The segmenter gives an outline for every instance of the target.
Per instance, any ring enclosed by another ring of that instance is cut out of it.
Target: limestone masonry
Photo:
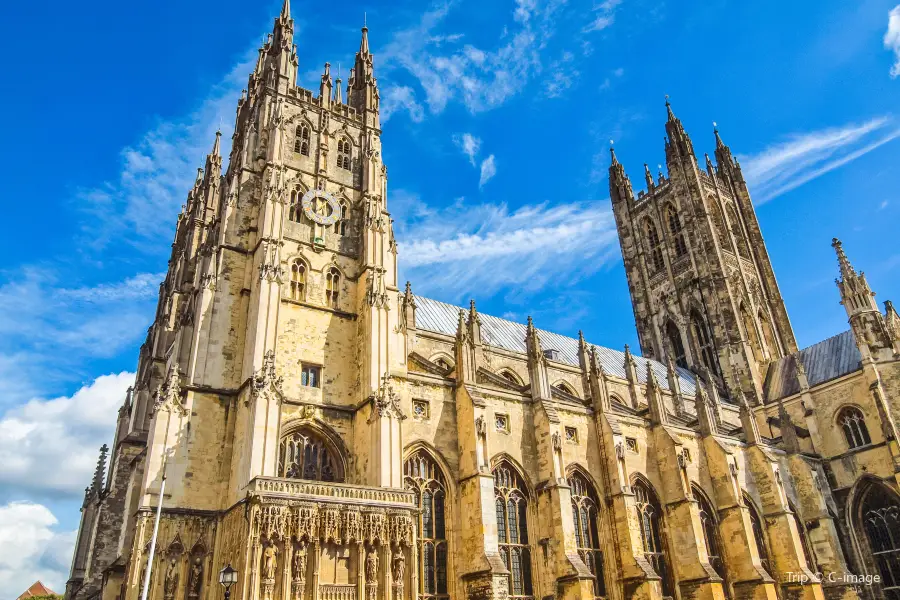
[[[137,600],[150,568],[149,600],[216,600],[224,597],[217,572],[228,563],[238,571],[233,600],[591,599],[678,600],[900,600],[900,445],[900,317],[888,301],[881,313],[865,275],[855,270],[836,239],[838,298],[849,316],[849,331],[799,351],[740,167],[716,131],[715,160],[698,161],[690,138],[667,102],[667,175],[646,173],[646,190],[637,194],[613,152],[609,184],[643,357],[609,349],[480,313],[421,297],[400,286],[380,138],[379,95],[366,28],[346,88],[325,69],[318,94],[296,87],[298,61],[287,0],[239,102],[228,168],[223,175],[219,134],[180,215],[154,322],[140,351],[136,379],[119,412],[115,440],[104,448],[85,497],[67,599]],[[154,562],[147,564],[163,476],[166,482]]]

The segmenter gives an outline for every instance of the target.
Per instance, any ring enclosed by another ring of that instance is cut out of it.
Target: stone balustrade
[[[351,584],[320,584],[319,589],[318,600],[357,600],[357,589],[355,585]]]
[[[396,507],[410,508],[416,505],[415,496],[412,492],[399,489],[374,487],[271,477],[256,477],[250,482],[249,491],[251,495],[284,497],[307,500],[314,502],[349,504],[359,504],[369,506]]]

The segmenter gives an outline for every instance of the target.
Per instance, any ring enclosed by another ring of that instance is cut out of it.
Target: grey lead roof
[[[807,375],[808,382],[811,387],[860,369],[861,355],[855,341],[852,331],[849,330],[812,345],[800,351],[799,356]],[[795,355],[788,355],[771,364],[767,372],[765,385],[766,401],[771,402],[797,393],[801,390],[796,374]]]
[[[416,328],[452,336],[456,336],[460,307],[415,295],[416,309]],[[527,354],[525,343],[526,325],[480,313],[482,341],[487,345],[522,354]],[[543,350],[556,350],[559,354],[559,362],[579,367],[578,350],[578,340],[548,331],[537,329]],[[605,372],[610,375],[625,379],[624,352],[603,347],[597,346],[598,357]],[[646,363],[650,362],[657,379],[663,389],[668,389],[667,372],[666,366],[656,361],[649,360],[635,355],[639,383],[646,383]],[[692,396],[696,393],[693,374],[688,370],[677,367],[681,383],[682,394]]]

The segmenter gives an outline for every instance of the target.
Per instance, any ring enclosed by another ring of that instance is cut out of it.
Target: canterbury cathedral
[[[711,600],[900,600],[900,318],[889,301],[880,309],[869,282],[836,238],[834,309],[847,312],[849,330],[803,349],[798,348],[740,165],[716,130],[714,156],[697,157],[691,138],[667,101],[665,175],[644,169],[645,183],[637,193],[613,150],[609,175],[611,196],[641,349],[612,349],[479,312],[474,302],[462,308],[415,294],[415,285],[397,280],[403,253],[392,229],[386,167],[382,160],[379,90],[366,27],[346,84],[325,66],[317,93],[296,86],[299,64],[289,4],[286,0],[238,102],[230,154],[224,169],[218,133],[183,207],[152,325],[139,352],[136,377],[118,413],[115,438],[104,448],[85,498],[66,596],[70,600]],[[218,579],[227,565],[238,579],[228,590]]]

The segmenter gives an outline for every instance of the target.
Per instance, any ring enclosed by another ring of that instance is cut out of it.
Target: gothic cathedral
[[[217,576],[227,564],[236,570],[233,600],[858,600],[900,600],[900,356],[900,317],[888,301],[881,312],[864,274],[855,270],[837,239],[838,298],[849,316],[850,330],[799,351],[739,164],[716,132],[715,162],[699,163],[690,138],[667,102],[666,176],[645,170],[646,190],[637,194],[613,151],[609,188],[643,354],[613,350],[499,318],[418,296],[398,282],[398,245],[393,233],[380,140],[379,93],[366,27],[346,87],[325,68],[317,95],[296,85],[298,62],[287,0],[238,104],[231,151],[224,174],[219,134],[180,215],[156,314],[140,352],[136,378],[118,414],[114,444],[104,448],[85,500],[66,597],[70,600],[138,600],[146,588],[147,600],[220,600],[226,593]]]

